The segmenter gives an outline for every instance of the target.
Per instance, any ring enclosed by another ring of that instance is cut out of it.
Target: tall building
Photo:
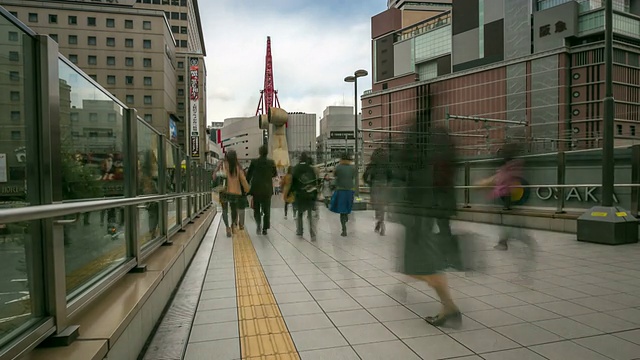
[[[220,130],[220,137],[219,141],[224,152],[231,150],[235,150],[239,159],[243,166],[248,166],[251,160],[257,158],[259,155],[258,151],[263,139],[263,130],[259,128],[258,116],[248,117],[229,118],[224,120],[224,125]]]
[[[324,154],[324,159],[318,160],[321,162],[337,158],[345,152],[353,154],[354,148],[354,111],[352,106],[328,106],[323,112],[323,116],[320,121],[320,133],[317,145],[319,153]]]
[[[403,10],[393,7],[372,18],[373,62],[373,87],[362,96],[363,128],[383,130],[427,130],[435,124],[448,126],[462,154],[470,156],[493,154],[507,141],[517,141],[526,145],[529,152],[546,152],[559,150],[600,147],[602,136],[602,99],[604,95],[604,9],[600,1],[548,0],[453,0],[451,10],[408,26],[402,26]],[[640,0],[614,0],[614,88],[616,100],[616,146],[637,142],[640,110]],[[368,133],[364,135],[375,142],[366,144],[368,150],[391,143],[405,135],[387,132]]]
[[[172,11],[146,3],[136,4],[135,0],[122,0],[117,3],[103,2],[88,2],[76,0],[40,1],[16,0],[1,0],[0,4],[33,30],[41,34],[47,34],[58,43],[60,53],[129,107],[137,109],[138,115],[157,130],[169,137],[172,124],[176,124],[180,142],[194,158],[205,158],[191,149],[191,144],[206,144],[206,101],[198,101],[206,98],[205,88],[204,47],[196,0],[173,1],[168,6]],[[187,140],[187,134],[197,133],[198,141]],[[190,112],[195,103],[198,112]],[[198,131],[192,131],[196,119]],[[181,25],[173,25],[168,21],[175,21]],[[177,16],[178,20],[169,20]]]
[[[302,152],[306,152],[312,155],[316,149],[316,114],[310,114],[299,112],[293,112],[288,114],[288,120],[286,132],[287,143],[290,156],[290,161],[292,164],[296,164]]]

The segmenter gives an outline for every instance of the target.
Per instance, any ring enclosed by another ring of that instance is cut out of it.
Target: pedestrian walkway
[[[614,247],[576,242],[574,235],[537,231],[530,232],[539,244],[535,261],[520,244],[513,244],[508,252],[494,250],[497,228],[491,225],[455,222],[452,229],[457,232],[472,232],[484,265],[477,272],[449,272],[449,282],[455,300],[463,313],[463,323],[460,329],[436,328],[424,322],[423,317],[436,314],[440,307],[435,294],[425,283],[397,272],[396,266],[402,227],[389,223],[385,237],[373,233],[373,212],[356,212],[349,224],[349,237],[340,237],[339,217],[322,208],[319,217],[317,242],[311,242],[306,231],[304,238],[296,237],[294,219],[285,220],[281,209],[274,209],[272,216],[272,228],[267,236],[256,235],[252,216],[247,215],[247,228],[230,239],[218,231],[186,353],[186,360],[222,359],[450,359],[585,360],[608,359],[640,359],[640,244]]]

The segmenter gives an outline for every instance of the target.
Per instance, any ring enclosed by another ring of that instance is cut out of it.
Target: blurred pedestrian
[[[256,233],[259,234],[267,235],[267,231],[270,227],[270,215],[271,199],[273,195],[273,179],[278,176],[275,162],[267,157],[268,153],[268,149],[266,145],[262,145],[259,149],[259,158],[252,160],[247,173],[247,179],[251,186],[250,194],[252,195],[253,201],[254,218],[257,225]]]
[[[297,211],[296,224],[296,233],[299,237],[303,235],[303,225],[304,215],[307,214],[309,221],[309,228],[310,236],[312,241],[316,241],[316,233],[314,217],[313,213],[315,209],[318,195],[318,179],[317,174],[312,165],[312,161],[305,151],[300,155],[300,161],[294,168],[292,172],[292,183],[290,191],[293,192],[295,199],[295,206]]]
[[[334,180],[335,190],[333,193],[330,205],[330,211],[340,214],[341,232],[341,236],[346,237],[347,235],[347,230],[346,225],[349,219],[348,215],[351,213],[353,205],[355,184],[356,170],[347,153],[344,153],[341,157],[339,164],[335,168],[334,172],[335,176]]]
[[[225,158],[214,174],[215,181],[219,170],[223,171],[224,175],[222,175],[226,180],[224,187],[221,191],[221,195],[223,211],[222,217],[226,228],[226,236],[230,238],[232,234],[237,228],[239,220],[238,211],[238,206],[242,196],[243,192],[249,192],[250,188],[243,171],[238,162],[237,155],[234,150],[230,150],[225,154]],[[228,218],[229,208],[231,213],[231,223]]]
[[[290,191],[293,178],[292,174],[293,172],[293,167],[289,166],[287,170],[287,174],[282,177],[280,186],[282,190],[283,197],[284,203],[284,218],[287,220],[289,204],[292,208],[292,213],[294,220],[296,217],[295,199],[294,192]]]
[[[363,179],[370,189],[370,202],[374,209],[376,222],[375,223],[374,231],[384,236],[386,231],[385,220],[385,210],[387,190],[391,180],[391,171],[387,157],[387,153],[382,148],[378,148],[372,153],[370,162],[367,166],[363,175]]]

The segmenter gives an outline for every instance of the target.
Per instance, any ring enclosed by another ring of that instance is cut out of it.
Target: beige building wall
[[[76,65],[129,107],[136,108],[140,117],[144,119],[160,132],[168,135],[170,113],[176,113],[177,77],[175,42],[169,25],[164,16],[164,12],[120,7],[87,5],[75,3],[3,0],[2,5],[28,26],[38,33],[50,35],[59,45],[59,51]]]

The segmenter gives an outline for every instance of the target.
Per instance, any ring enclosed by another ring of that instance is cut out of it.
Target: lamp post
[[[605,0],[605,97],[603,101],[603,126],[604,130],[602,172],[602,198],[600,206],[594,206],[578,218],[577,225],[577,240],[582,241],[607,244],[613,245],[638,242],[638,223],[631,213],[620,207],[614,205],[614,171],[615,167],[614,156],[614,124],[615,112],[613,88],[613,15],[612,0]]]
[[[364,77],[368,75],[368,71],[361,69],[355,71],[353,76],[349,76],[345,77],[344,82],[354,82],[354,147],[354,164],[356,169],[355,190],[355,195],[356,199],[359,198],[359,167],[358,144],[358,128],[359,130],[358,121],[358,106],[357,79],[360,77]]]

